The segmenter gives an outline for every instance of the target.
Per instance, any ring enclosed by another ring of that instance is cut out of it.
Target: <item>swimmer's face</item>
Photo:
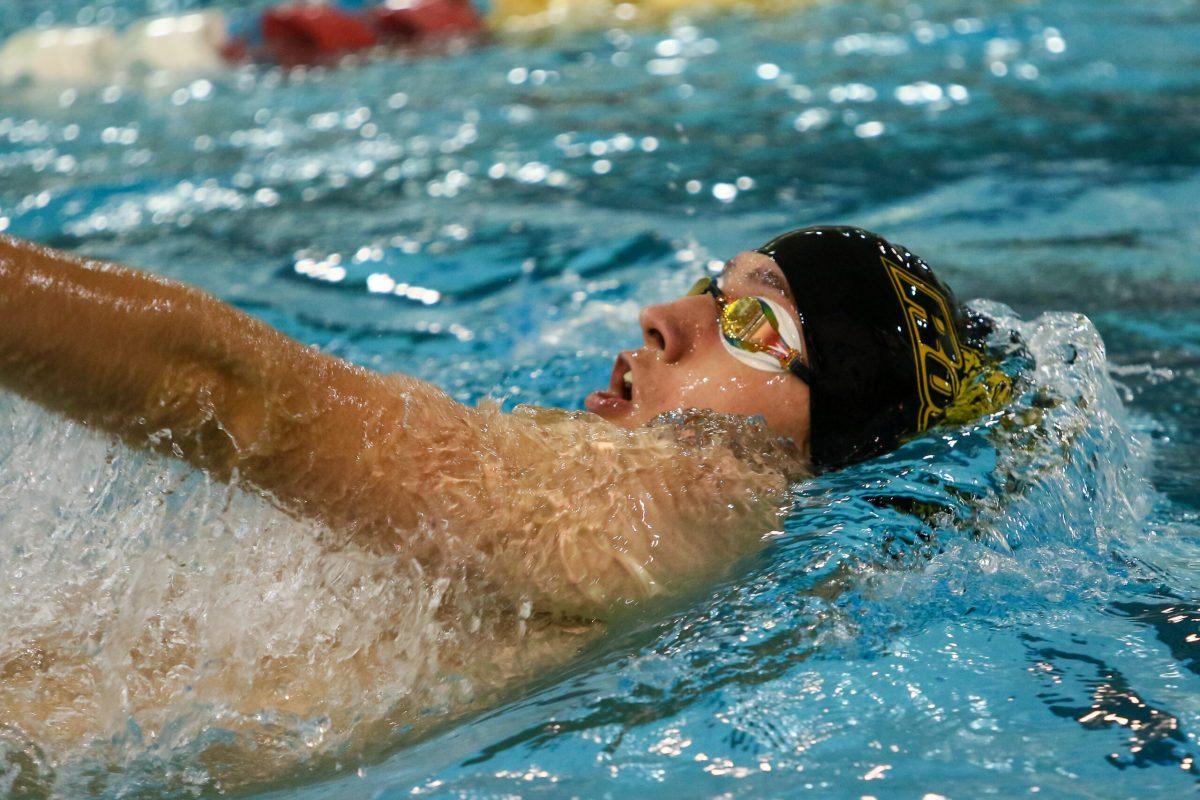
[[[722,344],[715,299],[709,294],[683,297],[644,309],[640,316],[643,347],[621,353],[616,360],[608,389],[594,392],[584,402],[589,411],[625,428],[636,428],[665,412],[696,408],[746,416],[760,416],[774,433],[790,437],[806,452],[809,438],[809,390],[805,383],[791,373],[761,371],[734,358]],[[743,252],[729,262],[720,279],[721,290],[731,300],[752,294],[776,301],[789,313],[803,336],[795,304],[782,271],[772,259],[758,252]],[[631,385],[626,388],[625,372],[631,373]]]

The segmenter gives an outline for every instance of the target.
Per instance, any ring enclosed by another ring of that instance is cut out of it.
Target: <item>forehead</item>
[[[754,251],[744,251],[733,257],[725,266],[721,274],[723,282],[775,290],[790,299],[793,299],[784,274],[776,262],[768,256]]]

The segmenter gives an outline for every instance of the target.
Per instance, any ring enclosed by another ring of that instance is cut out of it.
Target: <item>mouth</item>
[[[585,406],[588,410],[599,414],[624,412],[632,409],[634,398],[634,385],[632,365],[626,353],[620,353],[615,360],[608,389],[591,392],[585,400]]]

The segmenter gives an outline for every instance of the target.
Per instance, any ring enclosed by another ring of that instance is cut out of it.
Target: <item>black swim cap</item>
[[[869,231],[852,227],[819,226],[795,230],[776,237],[757,250],[775,260],[788,280],[799,311],[814,379],[810,389],[810,453],[815,468],[833,469],[891,450],[906,438],[943,421],[964,421],[1008,401],[1012,382],[997,369],[988,369],[981,343],[992,327],[984,317],[966,311],[921,258]]]

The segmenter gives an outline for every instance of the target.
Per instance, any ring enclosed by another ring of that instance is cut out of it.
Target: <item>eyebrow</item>
[[[786,289],[786,283],[778,274],[775,270],[764,266],[755,269],[751,276],[767,286],[783,291]]]
[[[787,288],[785,281],[781,279],[777,272],[768,266],[759,266],[741,277],[745,280],[756,281],[780,292],[786,294]],[[729,276],[732,269],[737,268],[730,262],[725,265],[720,277],[725,278]]]

